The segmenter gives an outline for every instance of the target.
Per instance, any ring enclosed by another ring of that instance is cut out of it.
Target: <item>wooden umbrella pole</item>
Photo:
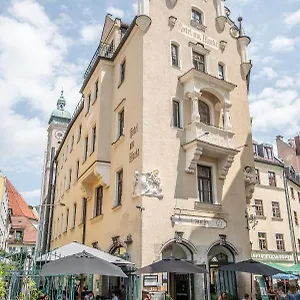
[[[250,282],[251,286],[250,285],[251,292],[251,300],[253,299],[253,275],[252,272],[250,276],[251,278],[251,284]]]

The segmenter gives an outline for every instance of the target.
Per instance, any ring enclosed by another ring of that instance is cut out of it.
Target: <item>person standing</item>
[[[290,284],[289,288],[289,292],[287,296],[287,300],[300,300],[300,295],[297,291],[296,286],[295,284]]]

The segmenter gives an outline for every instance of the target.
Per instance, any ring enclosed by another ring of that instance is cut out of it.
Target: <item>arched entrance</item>
[[[167,284],[167,288],[168,292],[174,300],[189,300],[194,298],[194,276],[189,274],[169,273],[170,274],[165,273],[167,274],[163,274],[163,283]],[[183,243],[179,243],[174,241],[165,246],[161,252],[162,254],[162,258],[168,258],[173,257],[177,259],[180,259],[188,261],[193,261],[193,253],[189,247]]]
[[[230,295],[237,296],[237,288],[236,277],[235,272],[229,271],[219,271],[218,268],[222,266],[227,264],[234,263],[235,257],[233,250],[229,246],[217,244],[210,249],[208,253],[209,271],[210,280],[209,282],[210,286],[209,286],[211,298],[212,299],[214,295],[220,295],[220,293],[224,291]]]

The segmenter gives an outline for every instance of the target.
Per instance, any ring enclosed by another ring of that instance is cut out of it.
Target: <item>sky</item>
[[[44,155],[46,147],[48,120],[63,87],[68,109],[72,113],[80,99],[79,91],[85,70],[97,47],[106,13],[130,22],[136,12],[136,0],[0,0],[0,92],[0,170],[4,173],[32,206],[39,204]],[[253,136],[257,141],[274,144],[276,135],[280,134],[287,138],[292,137],[299,133],[300,116],[300,60],[297,51],[300,45],[300,0],[228,0],[224,2],[231,12],[231,19],[236,20],[241,14],[246,34],[251,37],[252,42],[249,47],[249,55],[253,64],[249,99],[251,116],[253,117]]]

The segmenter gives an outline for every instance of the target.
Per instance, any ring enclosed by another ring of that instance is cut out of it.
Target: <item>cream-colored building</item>
[[[254,181],[251,128],[247,91],[248,75],[251,65],[247,53],[247,47],[250,41],[242,29],[231,21],[223,0],[209,1],[154,1],[144,0],[140,2],[138,15],[129,26],[107,15],[99,46],[85,74],[81,92],[84,96],[69,125],[56,155],[56,171],[51,243],[51,249],[75,241],[90,245],[131,260],[138,268],[163,257],[175,256],[207,267],[209,274],[191,276],[177,275],[157,277],[158,290],[168,289],[175,300],[200,299],[225,290],[232,294],[243,293],[247,287],[241,275],[237,279],[234,273],[216,271],[220,265],[249,258],[251,253],[245,212],[253,191]],[[147,290],[148,276],[141,280],[142,289]]]
[[[300,209],[300,182],[296,176],[295,170],[291,166],[285,167],[284,162],[274,156],[273,146],[268,144],[259,144],[253,141],[253,148],[255,163],[255,167],[257,182],[251,203],[248,208],[248,213],[250,234],[250,238],[252,245],[252,258],[279,267],[290,266],[298,262],[298,257],[300,253],[299,222],[298,217]]]

